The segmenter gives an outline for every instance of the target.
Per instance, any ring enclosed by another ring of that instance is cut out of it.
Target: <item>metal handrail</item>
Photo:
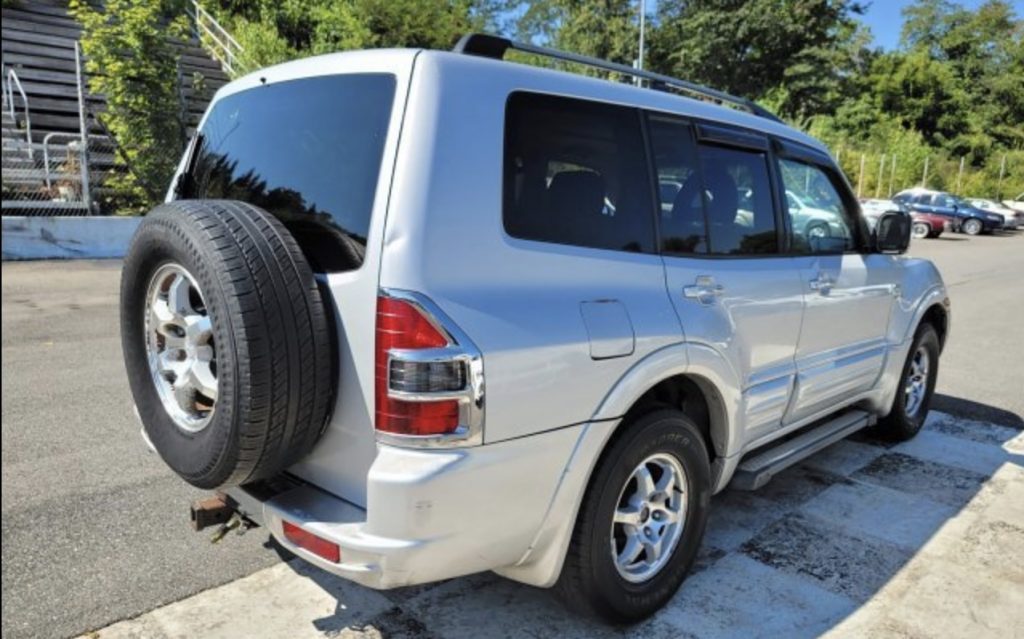
[[[25,118],[25,125],[26,139],[29,159],[34,159],[34,152],[32,146],[30,109],[27,96],[15,70],[11,68],[4,73],[5,81],[4,88],[6,101],[12,121],[16,127],[17,123],[14,101],[13,87],[16,86],[19,93],[23,101]]]
[[[245,66],[240,60],[240,56],[244,53],[244,49],[218,21],[195,0],[190,0],[187,6],[186,11],[192,19],[195,27],[195,35],[202,43],[206,44],[209,51],[221,64],[225,71],[233,75],[237,72],[246,72]]]
[[[50,165],[50,143],[53,138],[69,138],[69,143],[62,146],[66,148],[70,147],[70,143],[77,141],[81,145],[82,137],[80,133],[60,132],[50,132],[45,135],[41,144],[42,148],[44,168],[44,178],[47,188],[52,188]],[[86,137],[99,140],[106,140],[105,136],[96,134],[90,134]],[[81,157],[84,146],[79,146],[78,152]]]

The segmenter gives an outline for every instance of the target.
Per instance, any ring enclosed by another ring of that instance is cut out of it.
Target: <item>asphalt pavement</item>
[[[2,267],[2,629],[4,637],[69,636],[100,628],[253,573],[280,561],[259,531],[212,546],[207,535],[190,532],[186,508],[201,492],[188,487],[142,447],[121,360],[117,313],[117,293],[120,265],[117,261],[77,262],[4,263]],[[935,407],[950,415],[1022,430],[1024,417],[1024,231],[1011,235],[973,237],[950,235],[916,242],[909,253],[935,260],[946,280],[953,303],[953,329],[942,360]],[[209,624],[222,621],[215,606],[205,609]]]

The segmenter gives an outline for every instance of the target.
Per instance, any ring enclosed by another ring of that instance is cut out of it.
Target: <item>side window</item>
[[[654,252],[654,242],[651,194],[639,117],[636,110],[580,100],[519,92],[512,95],[507,104],[504,159],[503,219],[506,232],[517,238],[596,248],[638,252]]]
[[[789,159],[781,159],[779,163],[787,200],[794,251],[805,253],[837,253],[856,249],[855,232],[855,212],[848,210],[834,184],[825,171],[817,166]]]
[[[707,253],[707,248],[701,177],[697,170],[694,143],[689,125],[657,116],[650,116],[649,129],[653,156],[658,182],[661,248],[664,252],[678,254]]]
[[[771,184],[769,176],[766,153],[700,143],[698,150],[703,186],[709,253],[728,255],[746,255],[777,253],[778,245]]]

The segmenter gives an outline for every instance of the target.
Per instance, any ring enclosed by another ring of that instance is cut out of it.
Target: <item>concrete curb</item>
[[[2,260],[70,259],[120,258],[124,256],[131,238],[141,221],[140,217],[68,217],[62,216],[44,217],[3,216],[2,221]]]

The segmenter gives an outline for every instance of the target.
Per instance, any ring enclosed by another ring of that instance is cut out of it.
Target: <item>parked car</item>
[[[1024,212],[1024,193],[1020,193],[1015,199],[1005,200],[1001,203],[1006,207],[1012,209],[1019,212]]]
[[[455,51],[383,50],[338,53],[277,65],[235,80],[218,90],[180,164],[166,201],[144,217],[123,263],[120,332],[129,382],[145,439],[167,465],[191,485],[221,492],[192,506],[193,525],[227,530],[262,525],[286,549],[328,571],[372,588],[396,588],[488,570],[531,585],[554,588],[571,607],[618,622],[639,620],[661,607],[681,585],[701,546],[713,494],[726,488],[757,489],[786,467],[862,428],[874,426],[879,437],[909,440],[926,420],[949,325],[950,302],[937,268],[927,260],[903,257],[911,230],[903,214],[882,214],[869,234],[849,185],[824,145],[744,99],[592,58],[586,64],[650,81],[650,88],[502,61],[508,48],[579,63],[579,57],[477,34],[461,40]],[[786,216],[785,191],[798,187],[840,224],[842,233],[806,238]],[[653,88],[674,87],[715,98],[716,104]]]
[[[937,214],[949,217],[953,222],[953,229],[971,235],[991,232],[1002,228],[1005,220],[1002,215],[985,211],[974,207],[962,200],[948,193],[919,188],[899,192],[893,199],[906,205],[914,212]]]
[[[910,217],[911,231],[912,237],[918,239],[939,237],[949,226],[949,220],[940,216],[917,213],[911,214],[908,207],[893,200],[870,198],[860,199],[861,211],[871,231],[875,231],[878,219],[887,212],[900,212]]]
[[[810,196],[806,194],[798,194],[792,189],[787,189],[785,193],[789,216],[795,232],[807,238],[838,237],[842,235],[845,229],[840,215],[831,210],[814,206]]]
[[[994,200],[979,198],[968,198],[967,201],[971,206],[991,213],[995,213],[1003,216],[1004,220],[1004,229],[1013,230],[1024,227],[1024,209],[1018,211],[1004,205]]]

